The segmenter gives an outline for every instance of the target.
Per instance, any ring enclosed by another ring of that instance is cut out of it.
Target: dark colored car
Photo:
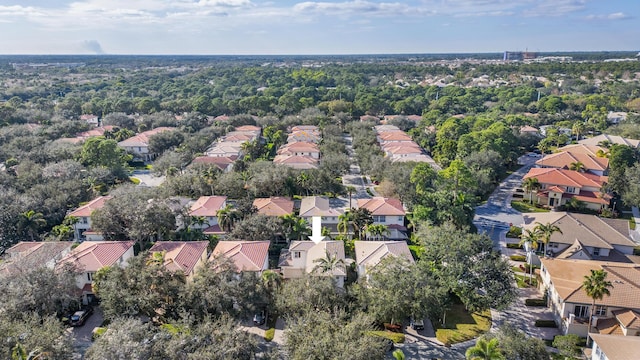
[[[265,311],[261,311],[261,312],[255,314],[253,318],[253,321],[255,325],[261,325],[265,323],[266,317],[266,313]]]
[[[424,321],[421,319],[413,319],[413,317],[410,321],[410,325],[413,330],[423,330],[424,328]]]
[[[93,310],[91,307],[87,307],[82,310],[78,311],[76,311],[70,318],[70,325],[73,326],[80,326],[84,325],[85,322],[93,312]]]

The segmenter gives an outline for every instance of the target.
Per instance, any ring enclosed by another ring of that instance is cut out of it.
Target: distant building
[[[517,52],[505,51],[503,54],[503,61],[518,61],[535,59],[537,56],[537,54],[533,52]]]

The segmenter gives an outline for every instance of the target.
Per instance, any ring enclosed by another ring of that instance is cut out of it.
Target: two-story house
[[[43,267],[53,269],[58,262],[71,251],[71,248],[74,243],[69,241],[47,241],[45,242],[20,242],[6,250],[0,262],[0,274],[11,275]]]
[[[368,271],[380,263],[383,259],[391,256],[403,259],[409,264],[413,264],[415,262],[409,249],[406,241],[354,241],[355,253],[358,277],[362,278],[366,277]]]
[[[310,226],[312,225],[313,217],[321,217],[322,226],[328,228],[333,233],[338,233],[337,228],[339,221],[339,217],[343,212],[331,206],[328,198],[319,196],[309,196],[302,199],[300,204],[299,215],[302,219],[306,220]]]
[[[357,204],[358,208],[364,208],[370,211],[373,217],[373,223],[379,225],[386,225],[389,231],[387,238],[401,240],[407,239],[406,233],[407,229],[404,225],[405,217],[406,213],[402,203],[399,199],[379,197],[375,197],[370,199],[358,199]]]
[[[605,143],[623,145],[629,146],[633,148],[640,148],[640,140],[628,138],[625,138],[621,136],[605,134],[600,135],[589,138],[584,139],[579,141],[578,144],[593,145],[599,145]]]
[[[600,334],[590,334],[590,336],[593,341],[590,357],[587,358],[590,360],[627,360],[637,358],[640,353],[640,337],[624,337],[612,335]]]
[[[69,213],[68,216],[77,218],[79,220],[73,225],[74,231],[74,240],[78,242],[86,240],[98,241],[104,239],[102,234],[91,231],[91,215],[95,210],[100,209],[105,205],[106,201],[110,200],[113,196],[99,196],[86,204]]]
[[[73,266],[78,272],[76,279],[76,285],[82,292],[82,300],[84,304],[90,303],[95,297],[92,287],[93,277],[97,271],[105,267],[114,266],[124,267],[128,265],[127,260],[134,256],[133,241],[86,241],[81,243],[56,264],[56,269],[60,269],[66,266]]]
[[[278,155],[303,156],[308,156],[316,159],[320,159],[320,150],[317,144],[313,143],[305,142],[295,142],[286,144],[276,151]]]
[[[321,241],[317,243],[310,241],[292,241],[290,245],[289,249],[283,249],[280,258],[279,264],[284,279],[300,278],[307,274],[319,276],[331,276],[335,280],[336,286],[343,287],[346,276],[346,266],[343,264],[337,264],[334,268],[327,271],[320,270],[320,259],[326,259],[327,255],[345,261],[344,243],[341,241]]]
[[[556,226],[562,231],[553,233],[547,246],[548,255],[556,258],[594,260],[621,262],[640,262],[640,258],[633,255],[634,247],[638,245],[633,242],[630,235],[631,231],[627,220],[602,218],[594,215],[562,212],[550,212],[546,213],[525,213],[523,228],[531,230],[539,224],[551,224]],[[533,259],[536,264],[537,259]]]
[[[551,207],[557,207],[563,205],[573,197],[583,202],[587,208],[594,210],[599,210],[609,206],[611,196],[602,192],[602,188],[609,179],[605,176],[601,176],[564,169],[552,168],[532,168],[522,179],[536,178],[542,187],[534,196],[534,200],[539,204]]]
[[[221,235],[225,233],[221,228],[218,221],[218,212],[226,207],[227,203],[227,196],[202,196],[190,206],[189,216],[200,218],[204,220],[202,223],[192,221],[190,226],[195,229],[202,229],[205,234],[216,235]]]
[[[207,263],[207,252],[209,241],[157,241],[149,250],[150,256],[156,253],[162,253],[164,261],[162,266],[171,271],[182,272],[189,281],[199,269]]]
[[[269,216],[274,216],[278,217],[286,215],[293,214],[294,210],[294,202],[290,198],[284,197],[272,197],[268,198],[255,198],[252,205],[256,207],[258,214]]]
[[[230,260],[239,272],[256,272],[260,273],[269,268],[268,253],[270,241],[219,241],[210,257],[210,261],[214,262],[216,258],[221,256]]]
[[[640,264],[607,262],[591,260],[578,260],[543,258],[540,273],[542,283],[548,294],[549,305],[553,311],[556,322],[564,334],[576,334],[584,337],[589,333],[614,334],[624,336],[640,336],[640,329],[636,329],[639,322],[640,302]],[[585,276],[591,275],[591,270],[604,270],[607,274],[607,280],[611,282],[610,295],[595,300],[595,307],[590,330],[588,329],[593,299],[587,295],[583,287]]]
[[[581,171],[600,176],[604,176],[608,175],[609,165],[609,158],[597,155],[604,153],[606,149],[596,146],[592,146],[581,144],[572,144],[559,149],[558,152],[544,156],[543,158],[536,161],[536,166],[543,168],[555,168],[569,170],[581,163]]]
[[[129,153],[133,154],[135,159],[147,162],[153,160],[157,154],[154,154],[149,151],[149,141],[152,136],[163,132],[176,130],[172,127],[159,127],[154,129],[142,132],[132,137],[119,142],[118,145],[124,149]]]

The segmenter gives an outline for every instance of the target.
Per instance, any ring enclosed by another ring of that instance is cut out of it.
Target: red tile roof
[[[205,216],[213,217],[217,216],[217,212],[223,208],[225,204],[227,197],[225,196],[201,196],[196,202],[192,204],[189,215],[194,216]]]
[[[112,266],[134,245],[134,241],[84,241],[63,258],[60,261],[56,267],[60,267],[66,264],[70,264],[74,265],[80,270],[86,272],[94,272],[106,266]]]
[[[101,196],[92,200],[86,204],[71,212],[68,216],[81,217],[89,217],[94,211],[103,207],[108,200],[112,198],[112,196]]]
[[[237,158],[237,156],[226,157],[222,156],[221,157],[205,156],[200,156],[195,158],[192,162],[194,164],[205,164],[214,165],[223,171],[227,169],[229,165],[234,163]]]
[[[268,256],[269,241],[220,241],[211,255],[211,260],[218,256],[223,256],[231,260],[239,271],[262,271],[267,260]]]
[[[375,197],[371,199],[358,199],[358,208],[365,208],[371,211],[372,215],[394,215],[403,216],[406,214],[404,210],[403,206],[400,200],[393,198]]]
[[[582,188],[583,187],[591,187],[600,188],[608,181],[608,177],[604,176],[598,176],[586,173],[582,173],[575,171],[553,168],[532,168],[522,179],[537,178],[541,184],[547,184],[565,186]]]
[[[164,266],[168,269],[174,271],[183,271],[185,275],[189,276],[201,260],[204,254],[206,258],[207,247],[209,243],[206,241],[192,241],[188,242],[176,241],[158,241],[153,245],[149,251],[152,253],[157,252],[166,252]]]
[[[124,147],[127,146],[147,146],[149,142],[149,138],[152,136],[162,132],[176,130],[176,128],[170,127],[159,127],[138,134],[130,138],[124,140],[118,143],[119,145]]]
[[[580,162],[584,165],[584,169],[588,171],[605,171],[608,167],[609,159],[602,157],[598,157],[594,155],[580,152],[568,150],[566,151],[548,155],[543,158],[536,161],[536,165],[545,167],[562,168],[570,169],[572,163]]]
[[[293,213],[294,203],[291,199],[283,197],[272,197],[268,198],[258,198],[254,199],[253,204],[258,210],[258,213],[269,216],[281,216]]]

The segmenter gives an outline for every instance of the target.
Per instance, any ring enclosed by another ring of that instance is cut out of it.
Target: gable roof
[[[405,259],[411,263],[415,262],[406,242],[404,241],[354,241],[356,261],[358,265],[363,265],[366,267],[372,267],[376,265],[384,258],[388,256],[395,256]]]
[[[620,310],[616,310],[611,313],[616,317],[616,318],[621,325],[628,329],[640,330],[640,313],[629,309],[624,309]]]
[[[227,197],[225,196],[201,196],[198,200],[191,205],[189,215],[194,216],[205,216],[213,217],[217,216],[217,212],[223,208],[225,204]]]
[[[298,251],[306,252],[305,272],[313,274],[319,263],[315,260],[325,258],[327,253],[340,259],[345,260],[344,242],[340,241],[322,241],[317,244],[309,240],[303,241],[292,241],[284,260],[280,264],[280,266],[291,266],[291,252]],[[346,276],[346,270],[345,266],[338,266],[328,275],[339,276]]]
[[[99,196],[86,204],[69,213],[68,216],[81,217],[89,217],[94,211],[103,207],[108,200],[112,199],[112,196]]]
[[[590,333],[589,335],[605,355],[608,360],[627,360],[636,358],[640,352],[640,337],[632,336],[607,335]]]
[[[261,127],[252,125],[242,125],[244,126],[239,126],[234,129],[234,131],[253,132],[257,132],[258,134],[261,130]]]
[[[203,256],[203,254],[206,255],[208,245],[208,241],[190,241],[186,242],[182,241],[158,241],[150,248],[149,252],[152,254],[156,252],[165,252],[164,263],[165,268],[172,271],[181,271],[188,276],[192,273],[196,266]]]
[[[192,162],[192,164],[207,164],[214,165],[220,169],[224,171],[231,165],[235,162],[237,156],[222,156],[218,157],[210,156],[200,156],[195,158]]]
[[[267,260],[270,241],[219,241],[212,253],[210,259],[213,259],[217,256],[223,256],[231,260],[239,271],[260,271],[264,270],[264,265]]]
[[[635,309],[640,308],[640,274],[640,265],[636,264],[606,262],[591,260],[577,260],[542,258],[541,261],[549,276],[558,295],[566,302],[582,304],[591,304],[592,300],[586,293],[582,287],[585,276],[589,276],[591,270],[603,270],[608,273],[607,280],[611,282],[613,286],[610,290],[610,296],[606,296],[601,300],[596,300],[596,305]]]
[[[73,242],[67,241],[57,241],[53,242],[20,242],[6,250],[4,258],[0,265],[0,273],[9,274],[13,274],[25,270],[29,270],[48,265],[52,261],[51,265],[54,266],[56,261],[60,259],[68,253],[71,249]]]
[[[289,143],[285,145],[278,149],[277,154],[284,154],[288,152],[302,151],[305,152],[320,152],[319,148],[317,144],[308,142],[301,141],[299,142]]]
[[[580,144],[593,145],[597,145],[603,142],[607,141],[613,144],[625,145],[630,146],[636,148],[640,146],[640,140],[625,138],[621,137],[621,136],[605,134],[603,134],[590,138],[584,139],[577,142]]]
[[[140,146],[141,147],[148,146],[150,137],[159,133],[167,131],[172,131],[177,129],[173,127],[159,127],[151,130],[145,131],[136,135],[132,137],[119,142],[118,145],[125,147],[136,147]]]
[[[330,206],[329,198],[318,196],[310,196],[302,198],[300,205],[299,216],[301,217],[324,216],[339,216],[340,212]]]
[[[378,138],[383,142],[394,141],[412,141],[412,138],[404,132],[402,131],[386,131],[378,134]]]
[[[554,168],[532,168],[522,179],[537,178],[541,184],[549,184],[573,187],[581,188],[584,187],[591,187],[600,188],[608,181],[608,177],[604,176],[598,176],[586,173],[581,173],[576,171]]]
[[[533,229],[538,222],[543,224],[550,223],[557,226],[561,229],[562,233],[557,232],[552,235],[550,241],[556,243],[573,244],[577,240],[584,246],[612,249],[614,245],[633,247],[637,245],[629,238],[628,229],[628,222],[625,220],[607,219],[605,220],[595,215],[561,212],[551,212],[547,213],[528,213],[524,214],[525,225],[523,223],[523,229]],[[620,232],[622,223],[626,223],[627,233]],[[611,225],[612,223],[621,224],[615,227]]]
[[[407,213],[404,210],[402,203],[399,199],[391,198],[375,197],[370,199],[358,199],[357,204],[359,208],[366,208],[374,215],[399,216],[403,216]]]
[[[590,171],[605,171],[609,165],[609,158],[599,157],[591,154],[579,152],[574,152],[570,150],[565,151],[548,155],[543,158],[536,161],[536,165],[540,166],[558,168],[564,168],[569,169],[572,163],[581,162],[584,166],[585,170]]]
[[[133,247],[134,241],[84,241],[63,258],[59,262],[56,267],[60,267],[69,264],[75,265],[79,269],[84,272],[94,272],[106,266],[113,266],[127,251]]]
[[[276,164],[280,164],[288,166],[297,169],[313,169],[317,168],[318,164],[318,160],[310,156],[302,155],[276,155],[272,161]]]
[[[285,197],[271,197],[269,198],[258,198],[254,199],[253,204],[258,210],[258,213],[268,216],[281,216],[293,213],[294,206],[294,202],[290,199]]]

